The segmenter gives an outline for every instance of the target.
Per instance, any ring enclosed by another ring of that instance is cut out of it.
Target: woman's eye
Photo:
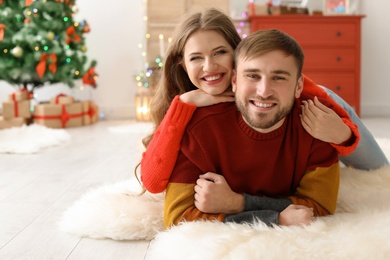
[[[190,60],[190,61],[194,61],[202,58],[198,56],[193,56],[195,57],[191,57]]]
[[[227,53],[227,51],[225,50],[221,50],[217,51],[214,55],[216,56],[217,55],[221,55]]]

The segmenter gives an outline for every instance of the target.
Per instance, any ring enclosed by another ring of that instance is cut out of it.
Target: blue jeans
[[[354,152],[347,156],[340,156],[340,160],[344,165],[358,169],[365,170],[373,170],[389,164],[389,162],[381,149],[372,135],[363,123],[355,112],[353,108],[348,104],[339,96],[331,90],[321,86],[335,102],[341,106],[349,115],[351,119],[358,127],[360,134],[361,138],[359,143],[357,147]]]

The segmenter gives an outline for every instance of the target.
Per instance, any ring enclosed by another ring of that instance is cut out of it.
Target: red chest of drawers
[[[340,96],[354,108],[358,115],[360,115],[360,89],[361,45],[361,20],[364,16],[359,15],[333,16],[307,15],[271,15],[269,16],[253,16],[249,17],[250,25],[250,31],[253,32],[262,29],[279,29],[295,38],[302,47],[305,54],[305,61],[303,72],[316,83],[327,87],[335,92]]]

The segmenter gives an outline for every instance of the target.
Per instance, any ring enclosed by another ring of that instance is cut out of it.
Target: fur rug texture
[[[14,127],[0,130],[0,153],[27,154],[31,154],[36,153],[48,147],[55,146],[59,145],[70,140],[71,136],[63,129],[54,129],[50,128],[37,124],[33,124],[28,126],[24,125],[21,127]]]
[[[81,237],[102,238],[110,238],[116,240],[152,240],[148,253],[148,259],[332,259],[387,259],[390,253],[390,166],[377,170],[368,172],[347,168],[342,168],[341,181],[337,211],[333,216],[319,218],[308,227],[268,227],[261,223],[250,225],[228,224],[213,222],[188,222],[165,231],[163,227],[162,217],[163,209],[163,194],[154,195],[147,193],[139,196],[140,189],[138,183],[134,180],[108,185],[92,190],[85,195],[65,212],[59,224],[61,230]]]

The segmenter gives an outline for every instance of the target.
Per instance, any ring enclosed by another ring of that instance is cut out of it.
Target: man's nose
[[[257,85],[257,92],[256,90],[257,95],[258,95],[264,98],[267,98],[272,95],[272,90],[270,85],[268,81],[269,80],[264,79],[260,81],[259,82]]]

